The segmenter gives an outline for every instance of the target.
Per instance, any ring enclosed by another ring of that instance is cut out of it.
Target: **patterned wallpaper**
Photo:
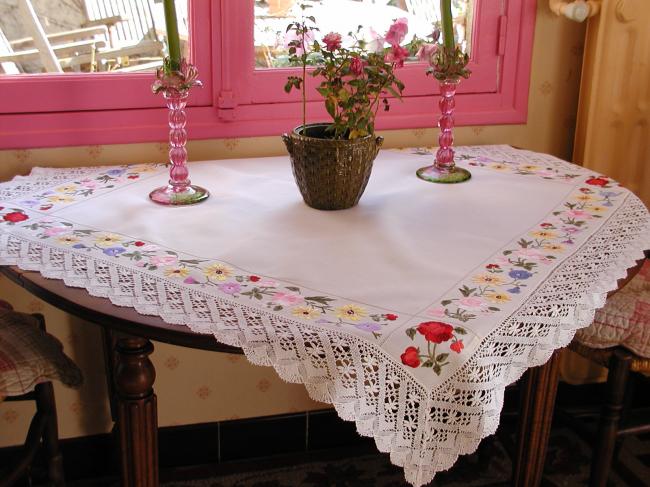
[[[216,421],[317,409],[325,406],[309,399],[303,386],[283,383],[271,368],[252,366],[243,357],[187,349],[156,343],[153,361],[158,373],[155,386],[159,399],[159,424],[164,426]],[[528,123],[522,125],[463,127],[456,130],[456,144],[483,144],[502,143],[552,154],[567,159],[571,157],[578,93],[578,87],[585,27],[554,16],[549,10],[546,2],[538,2],[529,103]],[[72,437],[108,431],[110,426],[101,349],[100,330],[40,301],[4,278],[0,278],[0,295],[14,304],[18,310],[45,313],[48,329],[63,342],[67,351],[84,371],[86,382],[81,391],[71,391],[55,385],[61,437]],[[42,165],[57,167],[163,161],[168,147],[162,143],[142,144],[0,151],[0,180],[6,180],[17,174],[27,174],[32,167]],[[193,141],[188,145],[191,160],[280,155],[286,152],[279,137]],[[0,403],[0,447],[23,442],[33,410],[30,403]],[[436,144],[436,128],[384,132],[385,147],[401,147]]]

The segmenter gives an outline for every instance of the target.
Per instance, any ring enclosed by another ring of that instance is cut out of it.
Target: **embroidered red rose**
[[[460,354],[464,347],[462,340],[457,340],[450,345],[450,349],[455,352]]]
[[[417,328],[417,331],[424,336],[427,341],[438,344],[450,340],[453,336],[453,327],[450,325],[442,322],[432,321],[420,323]]]
[[[485,268],[490,269],[496,269],[501,267],[497,264],[489,264],[485,266],[487,267]]]
[[[396,320],[398,317],[398,315],[392,314],[388,313],[390,314],[386,314],[385,317],[387,320],[392,321]]]
[[[413,346],[406,348],[403,354],[401,354],[401,360],[403,364],[411,367],[416,368],[420,365],[419,349]]]
[[[587,193],[585,194],[592,193],[594,192],[591,189],[587,188],[580,188],[580,191],[583,193]]]
[[[553,224],[549,223],[542,223],[540,226],[544,228],[546,228],[553,227]]]
[[[139,177],[139,175],[130,175],[129,174],[128,179],[138,179]]]
[[[610,181],[606,178],[602,177],[595,177],[587,180],[586,179],[586,184],[597,186],[603,186],[607,185]]]
[[[136,241],[135,243],[134,241],[134,245],[137,247],[140,247],[145,245],[145,242],[140,241]]]
[[[253,282],[257,282],[261,279],[260,277],[255,275],[251,275],[249,278],[250,281]]]
[[[20,222],[28,219],[29,217],[23,213],[15,211],[16,212],[11,212],[4,215],[3,218],[6,221],[14,223]]]

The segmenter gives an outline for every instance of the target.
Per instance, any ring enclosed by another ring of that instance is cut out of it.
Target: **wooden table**
[[[243,354],[241,349],[219,344],[213,336],[194,333],[185,327],[167,324],[161,318],[141,315],[132,308],[114,306],[108,299],[90,296],[85,290],[67,287],[62,281],[47,279],[36,272],[27,272],[14,267],[0,267],[0,272],[39,298],[79,318],[101,326],[104,330],[106,358],[109,372],[108,381],[112,412],[119,436],[121,467],[121,485],[150,487],[158,485],[157,407],[154,390],[155,370],[149,358],[154,349],[151,339],[175,345],[225,353]],[[517,446],[512,485],[518,487],[540,486],[552,420],[558,380],[558,351],[545,365],[530,369],[522,380]],[[630,269],[626,278],[619,280],[619,290],[641,269],[642,259],[636,267]]]

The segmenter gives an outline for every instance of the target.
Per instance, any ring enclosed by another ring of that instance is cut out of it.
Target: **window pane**
[[[167,53],[165,20],[162,0],[0,0],[0,73],[10,74],[59,73],[80,72],[123,73],[153,70],[162,65],[162,59]],[[188,37],[188,15],[187,0],[176,0],[179,36],[181,41],[181,52],[187,55]]]
[[[421,39],[426,39],[440,22],[440,0],[302,0],[254,0],[255,8],[255,67],[260,68],[287,67],[288,63],[288,52],[287,43],[291,40],[286,33],[287,24],[301,18],[300,3],[311,6],[307,11],[306,15],[315,17],[320,37],[332,31],[344,34],[356,31],[359,24],[363,25],[363,38],[367,41],[372,41],[375,36],[385,34],[393,20],[404,17],[408,18],[409,32],[405,42],[412,40],[414,35]],[[471,7],[474,0],[452,0],[452,9],[454,20],[456,39],[467,52],[471,18]]]

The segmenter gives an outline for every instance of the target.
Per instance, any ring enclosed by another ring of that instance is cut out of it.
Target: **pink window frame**
[[[166,111],[160,98],[150,94],[151,74],[67,75],[0,76],[0,91],[3,95],[3,105],[0,109],[0,149],[51,147],[159,141],[167,140]],[[281,88],[288,70],[254,70],[253,65],[253,31],[252,2],[225,0],[190,0],[191,56],[198,69],[205,88],[192,91],[187,128],[191,139],[276,135],[297,125],[300,119],[300,104],[296,96],[285,95]],[[462,125],[510,124],[526,122],[536,0],[477,0],[473,36],[474,41],[471,64],[474,73],[470,80],[462,83],[457,98],[456,124]],[[390,112],[379,115],[377,129],[394,129],[431,127],[436,125],[437,88],[433,79],[424,76],[424,65],[416,64],[404,68],[400,76],[408,84],[403,102],[392,102]],[[326,120],[326,112],[317,99],[310,97],[308,112],[311,121]]]

